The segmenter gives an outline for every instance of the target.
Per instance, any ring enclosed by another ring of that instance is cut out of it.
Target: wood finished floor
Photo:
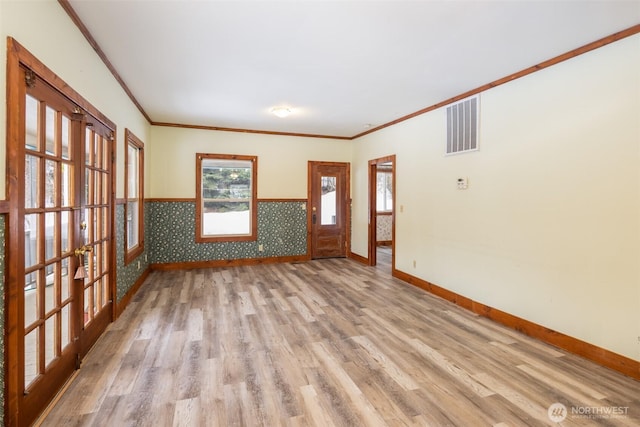
[[[299,263],[152,273],[121,317],[110,326],[83,363],[79,373],[43,422],[44,426],[490,426],[527,426],[552,425],[547,408],[556,401],[565,405],[570,413],[562,425],[573,426],[591,425],[636,426],[640,423],[640,382],[511,331],[391,277],[383,262],[379,268],[369,268],[347,259],[330,259]],[[572,408],[628,408],[625,415],[612,419],[572,416]]]

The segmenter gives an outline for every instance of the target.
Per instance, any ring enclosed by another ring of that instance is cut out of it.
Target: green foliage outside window
[[[237,167],[205,166],[203,169],[203,190],[204,208],[205,212],[232,212],[245,211],[249,210],[249,201],[251,197],[251,167],[241,168]]]

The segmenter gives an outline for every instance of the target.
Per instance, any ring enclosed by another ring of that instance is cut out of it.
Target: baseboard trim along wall
[[[636,379],[640,379],[640,362],[545,327],[478,302],[429,282],[396,269],[392,271],[393,276],[410,284],[453,303],[481,316],[488,318],[510,328],[529,336],[567,351],[571,353],[585,358],[605,367],[609,368]]]
[[[275,263],[284,263],[288,262],[292,263],[309,261],[310,257],[306,254],[301,256],[292,256],[270,257],[261,258],[239,259],[216,260],[200,261],[195,261],[168,263],[159,263],[151,264],[150,267],[153,270],[181,270],[203,268],[215,268],[233,266],[245,266]]]
[[[348,258],[352,259],[365,265],[368,265],[368,259],[365,257],[364,257],[352,252],[349,252],[348,254]]]

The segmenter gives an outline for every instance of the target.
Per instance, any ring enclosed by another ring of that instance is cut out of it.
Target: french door
[[[112,275],[110,270],[112,214],[112,130],[87,113],[28,69],[20,67],[22,83],[13,95],[18,101],[11,105],[12,111],[11,133],[18,136],[8,144],[8,185],[10,208],[8,257],[11,261],[7,273],[8,287],[7,309],[9,350],[8,357],[8,403],[10,424],[28,425],[38,416],[78,366],[80,361],[112,319]]]
[[[348,163],[330,162],[309,162],[308,169],[308,182],[309,188],[308,192],[309,204],[311,210],[309,217],[310,242],[309,242],[311,258],[345,257],[348,253],[350,221],[350,194],[349,190],[350,168]]]

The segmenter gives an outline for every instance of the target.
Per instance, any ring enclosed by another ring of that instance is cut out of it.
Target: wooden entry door
[[[310,234],[309,242],[311,258],[346,257],[349,245],[350,213],[350,167],[348,163],[326,162],[309,162],[309,176],[308,205],[310,209],[308,218]]]
[[[8,186],[10,205],[8,243],[7,296],[6,300],[8,332],[7,417],[10,425],[30,425],[37,417],[78,367],[80,361],[112,319],[112,282],[110,273],[112,214],[112,131],[29,70],[20,67],[21,82],[11,87],[11,121],[7,131],[11,136],[8,146]]]

